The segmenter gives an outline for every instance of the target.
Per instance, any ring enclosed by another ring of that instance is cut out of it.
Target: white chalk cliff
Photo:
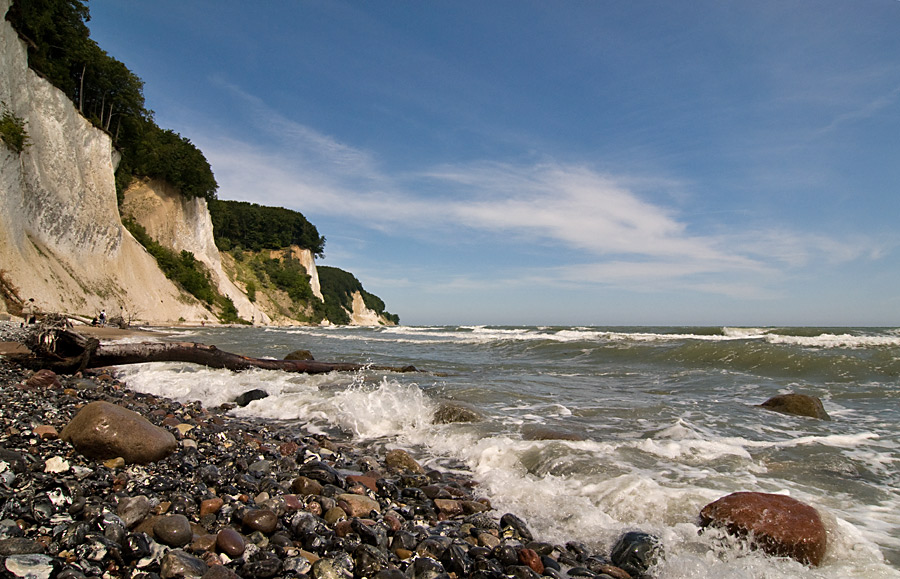
[[[67,96],[28,68],[26,48],[9,23],[0,17],[0,98],[5,110],[23,119],[31,144],[20,153],[0,143],[0,265],[7,287],[13,287],[20,300],[34,299],[37,309],[92,315],[105,308],[110,316],[125,311],[126,315],[155,323],[215,319],[208,311],[166,279],[149,253],[122,227],[116,201],[114,178],[115,153],[108,135],[94,127],[79,114]],[[0,0],[0,14],[5,16],[11,0]]]
[[[123,315],[128,320],[164,325],[186,322],[216,322],[216,315],[165,277],[155,260],[123,226],[117,205],[114,176],[117,154],[108,135],[83,118],[66,95],[28,68],[26,47],[5,17],[12,0],[0,0],[0,113],[7,111],[22,119],[31,144],[20,153],[0,143],[0,291],[10,302],[10,311],[33,298],[37,310],[94,316],[105,308],[108,316]],[[258,324],[292,324],[297,322],[261,308],[225,272],[223,257],[215,246],[211,220],[205,199],[185,199],[169,185],[152,179],[134,183],[126,192],[122,212],[135,218],[159,244],[178,251],[187,250],[206,266],[218,291],[232,299],[240,317]],[[378,325],[391,323],[367,308],[358,292],[353,297],[352,325]],[[293,247],[290,252],[306,268],[314,295],[323,299],[314,257],[309,250]],[[0,298],[0,313],[7,312],[7,303]]]

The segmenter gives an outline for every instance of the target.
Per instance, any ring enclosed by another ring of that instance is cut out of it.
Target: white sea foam
[[[860,348],[883,347],[900,347],[900,336],[835,334],[823,334],[816,336],[795,336],[772,334],[768,334],[765,339],[771,344],[783,344],[814,348]]]
[[[866,423],[856,429],[812,430],[804,423],[748,425],[738,432],[705,423],[703,416],[665,421],[600,414],[602,427],[619,420],[626,426],[599,440],[569,441],[522,440],[517,434],[519,424],[544,422],[574,415],[584,421],[583,407],[561,395],[551,400],[530,394],[517,400],[512,388],[506,401],[495,405],[489,426],[432,424],[435,403],[409,377],[338,374],[307,376],[261,371],[234,373],[169,363],[122,368],[122,374],[132,388],[182,400],[199,400],[212,408],[252,388],[263,388],[271,397],[231,411],[237,415],[300,420],[307,424],[333,426],[373,442],[415,448],[423,464],[436,466],[449,459],[462,461],[480,482],[478,489],[490,498],[499,513],[514,512],[524,517],[541,539],[556,542],[579,540],[606,551],[622,531],[640,529],[660,535],[667,554],[655,575],[661,578],[789,578],[900,577],[898,570],[884,563],[878,545],[900,551],[897,493],[889,490],[898,465],[897,441]],[[747,551],[732,543],[725,546],[707,535],[698,535],[697,514],[704,504],[738,489],[788,493],[827,512],[832,531],[827,563],[817,569]],[[863,501],[812,487],[810,482],[768,471],[772,456],[780,451],[814,449],[815,445],[860,464],[885,481],[878,489],[878,500]],[[549,329],[495,332],[490,327],[447,330],[441,328],[366,330],[328,330],[329,340],[449,340],[505,340],[558,339],[631,340],[696,339],[757,339],[746,335],[674,337],[663,334],[616,334],[589,328],[553,339],[559,332]],[[311,336],[322,337],[320,329],[299,329]]]

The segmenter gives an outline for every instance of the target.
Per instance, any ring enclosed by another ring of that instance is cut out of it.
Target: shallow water
[[[234,373],[181,364],[155,364],[121,368],[121,375],[133,389],[216,406],[251,388],[263,388],[271,395],[233,413],[301,422],[314,431],[342,432],[362,444],[408,448],[430,466],[472,472],[497,509],[520,514],[540,538],[558,543],[576,539],[606,550],[622,531],[640,529],[661,536],[667,555],[656,571],[658,577],[900,577],[900,403],[900,333],[897,329],[807,328],[670,328],[469,327],[323,328],[206,328],[178,332],[177,338],[217,345],[221,349],[253,356],[280,358],[294,349],[310,349],[318,360],[417,366],[421,373],[368,372],[311,376],[262,371]],[[820,508],[830,528],[829,555],[818,569],[750,552],[721,538],[698,535],[697,516],[703,505],[732,492],[748,490],[785,493]],[[821,397],[831,421],[781,415],[757,408],[767,398],[790,390]],[[448,401],[477,410],[484,419],[474,423],[434,424],[434,411]]]

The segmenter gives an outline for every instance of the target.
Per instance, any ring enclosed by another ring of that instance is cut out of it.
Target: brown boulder
[[[760,405],[762,408],[786,414],[811,417],[830,421],[830,417],[825,410],[823,404],[819,398],[807,395],[792,393],[777,395],[769,399]]]
[[[160,460],[175,450],[177,443],[172,433],[151,423],[140,415],[128,409],[103,401],[87,403],[59,434],[61,439],[70,443],[81,453],[90,458],[104,460],[121,456],[127,463],[145,464]]]
[[[711,527],[720,528],[735,536],[748,538],[752,547],[758,548],[771,555],[791,557],[803,563],[818,566],[826,552],[827,532],[817,511],[812,507],[785,495],[754,492],[736,492],[705,506],[700,513],[700,524],[702,528]]]
[[[404,450],[400,449],[395,449],[388,452],[385,457],[385,463],[388,468],[396,472],[424,475],[426,471],[423,467]]]

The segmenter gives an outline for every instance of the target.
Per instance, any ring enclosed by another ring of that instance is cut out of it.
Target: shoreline
[[[403,448],[376,457],[346,441],[304,431],[303,425],[227,416],[230,405],[210,409],[132,391],[102,369],[68,377],[28,371],[0,356],[0,457],[6,465],[0,492],[6,501],[0,523],[0,562],[15,575],[19,565],[33,565],[32,575],[74,578],[104,573],[117,577],[181,577],[310,577],[314,579],[367,578],[390,579],[480,576],[490,578],[511,575],[521,579],[577,577],[625,577],[604,553],[592,553],[583,544],[554,545],[535,540],[524,521],[512,514],[492,511],[489,497],[478,496],[477,483],[469,476],[424,470]],[[176,437],[177,449],[165,459],[145,465],[125,465],[121,459],[91,460],[78,453],[58,436],[83,405],[100,399],[132,410]],[[171,538],[166,526],[187,523],[187,537]],[[92,328],[92,336],[123,336],[118,329]],[[30,502],[9,502],[31,487]],[[130,509],[135,501],[149,507],[137,517]],[[40,499],[56,493],[63,497],[53,502]],[[189,569],[186,574],[174,573],[173,568]],[[125,330],[126,337],[141,333]]]

